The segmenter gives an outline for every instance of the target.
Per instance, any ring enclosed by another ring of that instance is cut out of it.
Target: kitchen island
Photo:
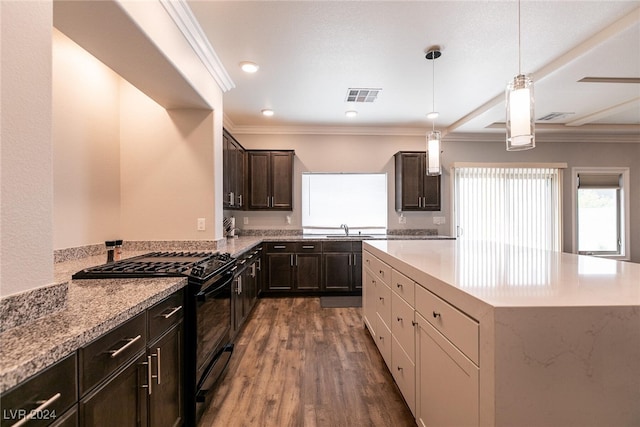
[[[604,259],[479,242],[451,241],[364,241],[363,298],[365,320],[419,425],[458,424],[509,426],[531,425],[542,426],[617,426],[640,425],[640,269],[640,265]],[[405,325],[411,325],[410,338],[404,338]],[[406,316],[414,316],[409,323]]]

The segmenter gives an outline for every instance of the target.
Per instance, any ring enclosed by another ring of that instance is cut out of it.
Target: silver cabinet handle
[[[292,253],[290,256],[290,266],[293,267],[294,265],[294,258],[293,260],[294,255]]]
[[[234,205],[235,197],[234,192],[230,192],[229,195],[229,203],[232,207]]]
[[[274,207],[275,206],[274,197],[275,196],[271,196],[271,207]]]
[[[242,276],[239,276],[238,279],[238,285],[237,290],[237,292],[239,296],[242,292]]]
[[[115,358],[116,357],[132,345],[141,338],[141,335],[137,335],[136,337],[126,339],[128,342],[120,348],[117,350],[112,350],[108,352],[111,353],[111,358]]]
[[[152,378],[156,378],[156,382],[159,386],[161,383],[161,348],[157,346],[156,350],[156,354],[152,354],[151,357],[155,357],[157,361],[156,370],[156,375],[152,375],[151,379]]]
[[[147,388],[148,392],[148,396],[152,394],[152,377],[153,379],[152,370],[151,355],[149,355],[146,362],[142,362],[142,365],[146,365],[147,367],[147,383],[148,384],[140,386],[143,388]]]
[[[238,206],[243,206],[243,196],[241,195],[239,195],[237,196],[238,200]]]
[[[285,249],[286,247],[286,245],[274,245],[273,248],[276,249]]]
[[[305,249],[313,249],[316,247],[313,245],[303,245],[302,248]]]
[[[61,393],[57,393],[50,398],[44,401],[37,401],[40,405],[36,408],[26,413],[25,417],[20,419],[19,421],[12,425],[12,427],[17,427],[25,425],[29,421],[35,416],[39,414],[56,400],[61,397]]]
[[[166,314],[163,314],[164,319],[168,319],[174,315],[182,309],[182,306],[177,306],[179,307],[172,307],[171,309],[172,311]]]

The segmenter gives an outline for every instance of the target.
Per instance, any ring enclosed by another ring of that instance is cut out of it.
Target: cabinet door
[[[152,389],[149,398],[149,425],[155,427],[174,426],[181,425],[184,421],[182,394],[183,384],[183,323],[181,322],[171,329],[157,341],[149,346],[147,355],[151,356],[152,370]]]
[[[396,211],[407,210],[421,210],[422,206],[424,165],[425,153],[398,153],[396,156]]]
[[[270,152],[250,151],[247,154],[248,158],[249,174],[249,198],[248,209],[268,209],[271,204],[270,181],[271,183],[270,166]]]
[[[227,208],[231,206],[232,197],[231,199],[232,186],[233,166],[231,156],[231,139],[229,135],[225,131],[223,134],[223,207]]]
[[[131,362],[120,372],[80,401],[80,425],[99,427],[110,427],[114,426],[125,427],[147,426],[148,384],[149,379],[147,356],[143,353],[140,357]]]
[[[271,172],[271,194],[272,198],[271,209],[293,210],[293,152],[272,152],[270,160]]]
[[[416,414],[417,423],[422,426],[479,426],[479,369],[420,315],[416,314],[418,326],[416,337]]]
[[[295,255],[296,288],[299,290],[320,290],[321,284],[321,267],[322,255],[319,253],[304,253]]]
[[[441,176],[430,176],[424,175],[423,195],[423,204],[422,208],[425,210],[433,210],[437,211],[441,209],[441,198],[440,194]]]
[[[347,291],[351,289],[352,265],[352,255],[349,251],[348,253],[323,253],[323,281],[324,285],[322,289],[330,291]]]
[[[363,291],[363,309],[364,321],[374,339],[376,338],[377,318],[377,286],[381,286],[377,282],[375,276],[368,268],[364,268],[363,271],[364,276]]]
[[[361,250],[352,252],[352,272],[353,270],[352,279],[352,290],[357,290],[362,289],[363,285],[362,278],[362,254]]]
[[[293,253],[277,253],[275,254],[266,254],[266,290],[293,290]]]

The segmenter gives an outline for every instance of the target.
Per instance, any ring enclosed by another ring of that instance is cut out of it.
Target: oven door
[[[196,321],[197,325],[196,376],[195,381],[198,395],[202,389],[209,387],[217,378],[209,378],[213,372],[213,366],[225,350],[229,351],[229,339],[231,323],[231,291],[233,279],[233,271],[228,271],[224,276],[207,287],[203,287],[196,295]]]

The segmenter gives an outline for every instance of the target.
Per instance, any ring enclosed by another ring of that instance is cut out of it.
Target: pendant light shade
[[[520,1],[518,1],[518,75],[507,85],[506,92],[506,147],[507,151],[514,151],[525,150],[535,148],[535,123],[534,108],[533,81],[521,72],[521,47],[520,8]]]
[[[428,133],[426,138],[427,152],[427,166],[426,175],[441,175],[441,131],[433,131]]]
[[[535,129],[534,108],[533,83],[531,79],[527,76],[520,74],[508,85],[506,91],[506,131],[507,133],[506,146],[507,151],[517,151],[535,148]]]

